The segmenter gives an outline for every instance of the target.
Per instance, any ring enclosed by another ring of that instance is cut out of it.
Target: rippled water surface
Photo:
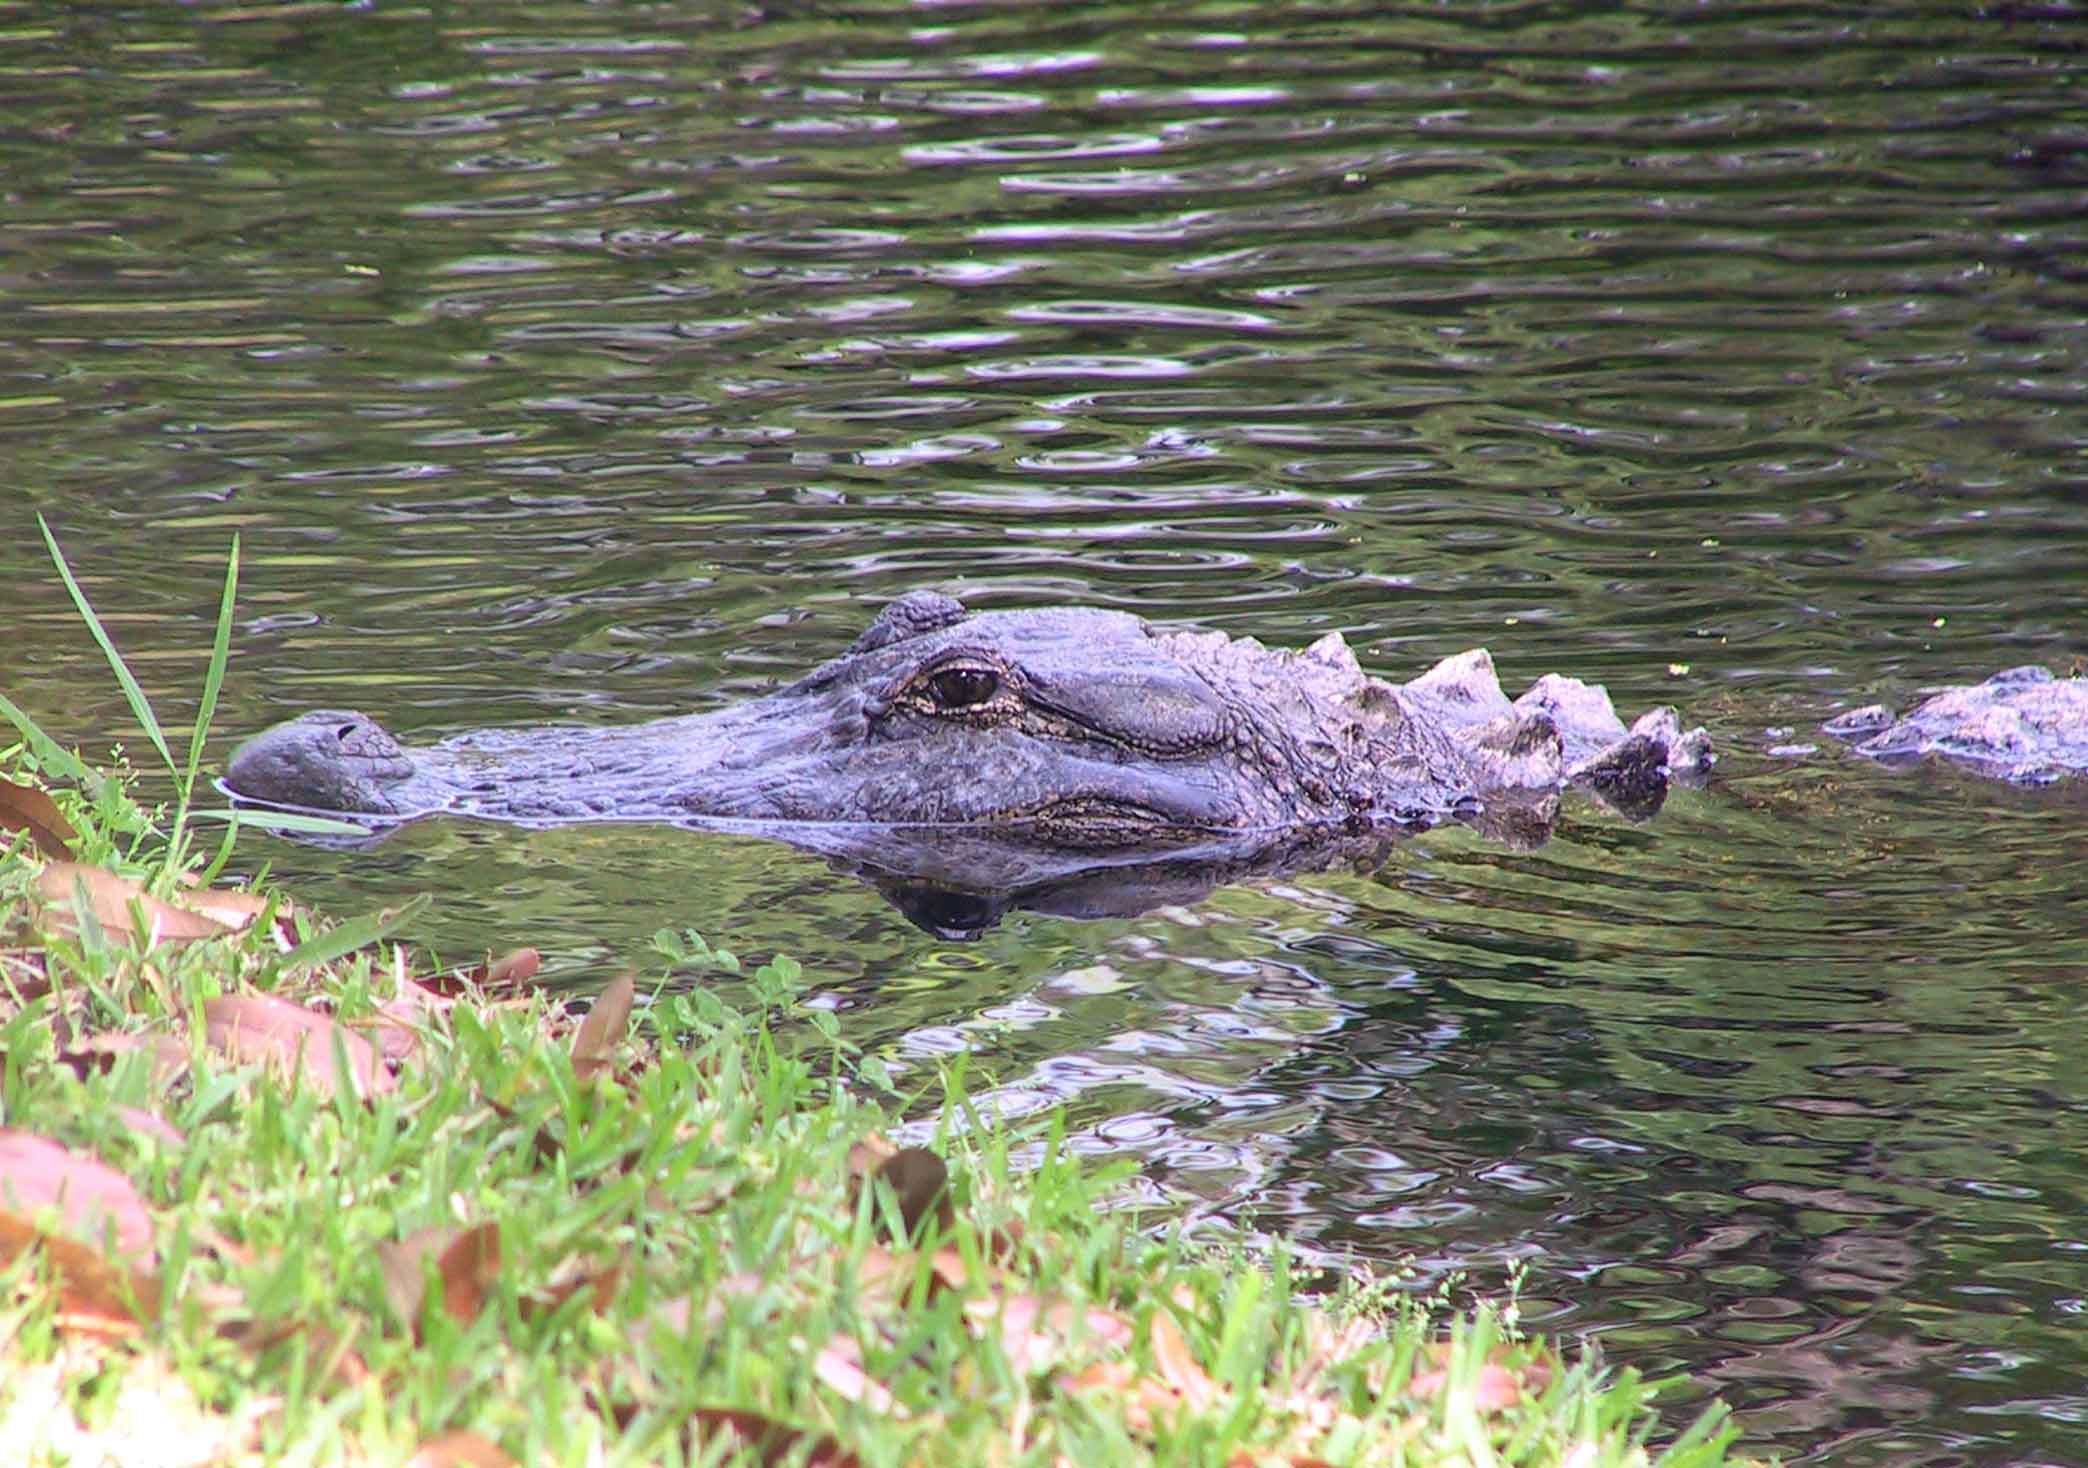
[[[90,750],[138,737],[44,560],[32,516],[45,513],[167,716],[191,710],[229,534],[245,544],[242,612],[216,746],[307,706],[360,706],[411,737],[550,717],[617,724],[742,697],[841,649],[884,599],[926,584],[992,607],[1092,602],[1295,645],[1337,626],[1386,674],[1483,642],[1516,686],[1552,669],[1607,682],[1624,708],[1674,701],[1721,742],[1719,778],[1636,827],[1583,805],[1535,852],[1445,829],[1403,846],[1379,869],[1246,882],[1132,918],[1016,913],[969,944],[932,938],[851,878],[777,845],[630,825],[529,832],[437,822],[355,855],[252,840],[241,851],[342,913],[431,889],[441,902],[420,936],[456,953],[533,941],[573,983],[623,968],[668,923],[803,958],[855,1039],[899,1062],[968,1049],[1013,1109],[1064,1099],[1084,1147],[1139,1157],[1144,1188],[1202,1220],[1497,1291],[1520,1262],[1538,1324],[1733,1401],[1758,1448],[1834,1464],[2056,1464],[2088,1459],[2088,1074],[2080,1064],[2088,905],[2082,790],[2017,791],[1944,770],[1882,771],[1807,745],[1832,711],[2029,661],[2064,670],[2088,650],[2088,16],[2074,6],[594,5],[413,6],[0,6],[0,686]]]

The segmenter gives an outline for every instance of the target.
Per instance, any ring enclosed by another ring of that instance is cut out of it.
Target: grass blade
[[[344,836],[369,839],[375,834],[370,826],[342,819],[255,807],[197,810],[189,813],[190,821],[233,821],[243,828],[332,836]]]
[[[184,789],[192,789],[226,669],[238,578],[240,545],[236,532],[232,539],[210,661],[206,670],[201,699],[189,748]]]
[[[49,737],[25,711],[0,693],[0,712],[22,735],[41,767],[91,791],[99,788],[100,777],[90,770],[79,758]]]
[[[145,695],[73,575],[44,517],[38,513],[38,523],[51,557],[77,609],[104,653],[123,691],[133,714],[172,773],[179,777],[182,769],[174,761],[158,721]]]
[[[424,892],[397,907],[350,920],[297,946],[280,960],[280,967],[287,969],[324,964],[376,942],[422,914],[432,905],[432,897]]]

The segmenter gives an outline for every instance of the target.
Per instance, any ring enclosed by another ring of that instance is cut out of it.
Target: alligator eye
[[[927,681],[928,691],[935,704],[942,709],[957,710],[975,707],[991,700],[999,689],[999,677],[990,670],[954,666],[935,673]]]

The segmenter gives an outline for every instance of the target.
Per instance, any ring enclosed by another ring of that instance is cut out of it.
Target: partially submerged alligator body
[[[2032,665],[2000,672],[1978,684],[1939,689],[1900,717],[1880,703],[1853,710],[1826,723],[1825,731],[1863,754],[1886,761],[1910,760],[1926,755],[1940,755],[1989,775],[2024,784],[2047,784],[2088,770],[2088,678],[2056,679],[2047,669]]]
[[[1079,856],[1229,843],[1228,852],[1292,843],[1299,833],[1411,828],[1459,817],[1516,836],[1518,816],[1574,783],[1641,818],[1660,806],[1672,774],[1699,774],[1711,761],[1704,731],[1683,732],[1672,709],[1655,709],[1626,729],[1600,688],[1550,675],[1510,704],[1483,649],[1449,659],[1405,685],[1368,677],[1337,632],[1296,653],[1213,632],[1165,631],[1124,612],[1074,608],[972,613],[948,596],[916,591],[889,605],[845,652],[784,689],[726,709],[621,728],[558,727],[484,731],[408,749],[362,713],[321,710],[263,732],[233,754],[225,783],[234,794],[261,803],[352,814],[379,825],[442,812],[536,824],[609,819],[745,824],[832,854],[835,828],[1009,834],[1028,847]]]

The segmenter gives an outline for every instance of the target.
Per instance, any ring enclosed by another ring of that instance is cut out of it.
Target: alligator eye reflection
[[[948,668],[934,674],[926,681],[930,696],[938,707],[949,710],[970,708],[990,701],[999,689],[999,677],[990,670],[971,668]]]

